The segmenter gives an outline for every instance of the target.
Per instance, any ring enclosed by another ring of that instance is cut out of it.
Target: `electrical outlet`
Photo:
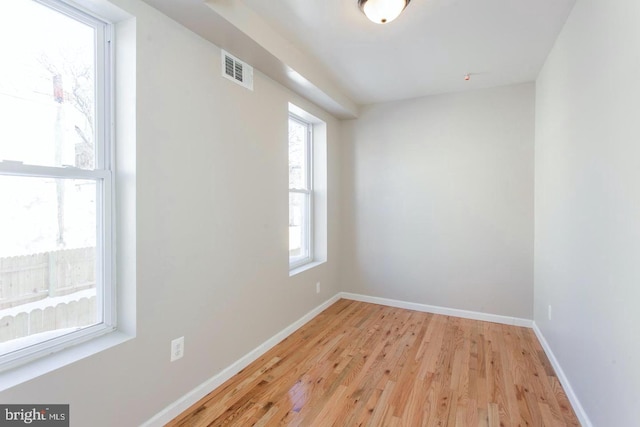
[[[551,320],[552,318],[552,306],[550,305],[548,305],[548,320]]]
[[[319,295],[321,288],[320,282],[317,282],[316,285],[316,293],[318,293]]]
[[[171,362],[175,361],[183,357],[184,355],[184,336],[178,338],[171,341],[171,359],[170,357]]]

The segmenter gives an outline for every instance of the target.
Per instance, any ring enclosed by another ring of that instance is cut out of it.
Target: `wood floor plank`
[[[576,426],[580,425],[552,368],[533,332],[529,329],[419,312],[347,300],[339,300],[228,381],[210,393],[167,425],[171,427],[244,426],[432,426]]]
[[[567,426],[580,426],[579,422],[578,422],[574,411],[557,377],[555,375],[549,378],[549,380],[552,384],[552,388],[554,392],[555,398],[560,408],[565,422]]]

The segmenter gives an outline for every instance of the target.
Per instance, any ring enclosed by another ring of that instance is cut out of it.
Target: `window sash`
[[[296,268],[312,261],[313,257],[312,234],[313,227],[312,204],[313,206],[312,197],[312,192],[302,190],[300,191],[290,191],[290,194],[302,194],[306,196],[304,199],[304,209],[302,215],[302,224],[301,247],[304,253],[299,256],[289,257],[290,269]]]
[[[0,175],[65,179],[77,179],[92,180],[96,182],[96,303],[101,322],[51,339],[38,342],[0,356],[0,372],[35,359],[94,338],[112,331],[116,329],[116,318],[114,273],[115,269],[114,242],[115,229],[114,224],[114,176],[112,171],[113,147],[111,139],[113,101],[111,80],[113,74],[111,34],[112,28],[111,24],[100,19],[61,0],[34,0],[41,4],[93,28],[95,48],[95,124],[94,146],[95,152],[95,168],[91,170],[69,167],[46,166],[26,164],[20,161],[6,160],[0,162]]]
[[[115,325],[109,325],[104,322],[91,326],[85,327],[77,331],[72,332],[19,349],[1,356],[0,357],[0,372],[5,371],[38,358],[64,349],[98,337],[113,331],[116,329]]]
[[[94,90],[95,108],[95,163],[94,170],[111,169],[112,148],[111,139],[111,123],[110,119],[113,106],[111,98],[112,88],[112,77],[113,70],[111,42],[112,36],[112,25],[84,10],[69,4],[64,0],[33,0],[38,3],[93,28],[95,32],[94,43],[95,59],[94,57],[95,86]]]
[[[313,167],[312,144],[313,137],[312,136],[312,125],[301,118],[291,113],[289,115],[289,120],[296,122],[305,127],[304,150],[305,148],[304,168],[306,173],[304,177],[304,188],[289,187],[290,191],[298,190],[313,191],[313,181],[312,179],[313,175],[312,171]]]
[[[99,323],[50,339],[32,344],[6,354],[0,354],[0,371],[6,370],[39,357],[88,340],[115,330],[116,325],[115,308],[115,288],[113,284],[113,216],[113,185],[111,171],[94,171],[75,168],[61,168],[14,164],[14,162],[0,162],[0,175],[7,176],[38,177],[62,179],[79,179],[92,180],[96,182],[96,228],[96,307]]]
[[[294,189],[289,189],[290,194],[291,193],[308,194],[312,194],[312,191],[310,190],[302,189],[298,189],[292,188]]]
[[[0,161],[0,174],[12,176],[25,176],[51,178],[90,179],[109,179],[112,174],[110,170],[103,169],[89,170],[73,167],[64,167],[44,166],[24,164],[20,162],[10,161]]]

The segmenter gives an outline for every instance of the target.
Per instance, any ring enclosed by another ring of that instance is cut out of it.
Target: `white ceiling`
[[[456,92],[533,81],[541,68],[576,0],[412,0],[400,17],[385,26],[372,23],[360,11],[355,0],[143,0],[203,37],[247,62],[286,87],[311,100],[339,118],[358,117],[359,105],[391,101],[441,93]],[[471,81],[463,80],[466,73],[471,73]]]
[[[242,0],[276,31],[293,43],[319,60],[351,99],[360,104],[376,103],[440,93],[453,92],[525,82],[534,80],[542,66],[573,5],[576,0],[413,0],[398,19],[386,25],[371,23],[360,11],[355,0]],[[463,78],[466,73],[471,73],[471,80],[467,83]]]

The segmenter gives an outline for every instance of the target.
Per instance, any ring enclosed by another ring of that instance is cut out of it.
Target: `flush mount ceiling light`
[[[369,19],[373,22],[379,24],[383,24],[388,23],[397,18],[410,2],[410,0],[358,0],[358,4],[360,8],[367,17]]]

